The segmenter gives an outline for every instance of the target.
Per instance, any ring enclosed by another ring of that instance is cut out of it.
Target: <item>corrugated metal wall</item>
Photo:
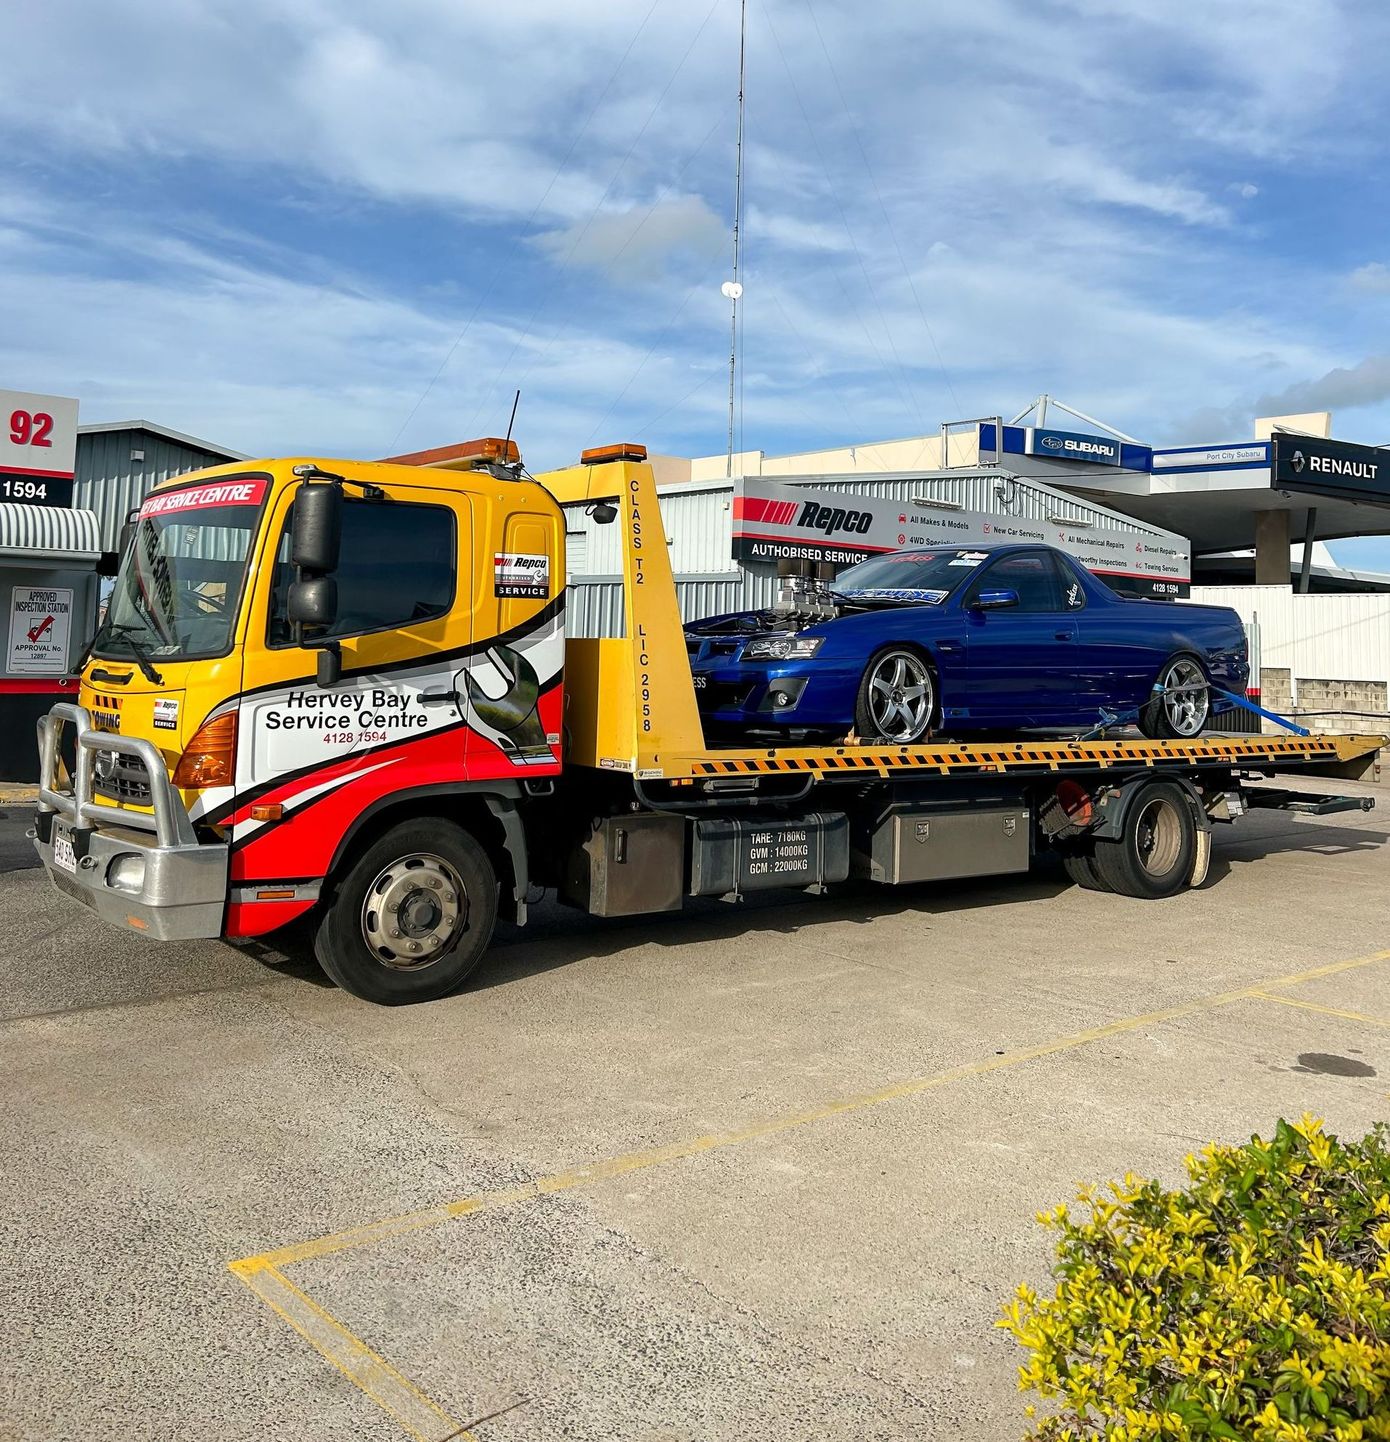
[[[116,550],[120,531],[128,512],[138,507],[149,490],[167,478],[227,463],[225,456],[188,447],[142,429],[78,433],[73,507],[92,511],[98,516],[103,550]],[[143,461],[137,462],[131,458],[134,451],[143,452]]]
[[[1294,681],[1317,679],[1390,683],[1390,594],[1301,595],[1279,586],[1193,586],[1191,600],[1233,607],[1247,624],[1258,620],[1263,668],[1290,670]]]
[[[775,599],[777,584],[775,575],[733,571],[678,578],[676,586],[682,619],[688,621],[737,610],[770,606]],[[576,578],[567,589],[566,629],[568,635],[576,637],[621,637],[624,633],[623,602],[623,584],[620,576],[589,576]]]
[[[725,484],[706,490],[662,493],[659,499],[673,566],[677,573],[694,575],[732,570],[732,489]],[[570,569],[572,575],[610,576],[621,572],[622,527],[616,523],[601,525],[585,514],[582,506],[566,507],[566,531],[583,531],[583,568],[575,562],[573,535],[568,542],[571,548]]]

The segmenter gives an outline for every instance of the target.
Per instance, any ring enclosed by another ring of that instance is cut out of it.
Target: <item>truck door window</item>
[[[340,561],[336,576],[339,600],[337,621],[322,635],[340,638],[403,627],[444,616],[453,604],[457,579],[455,518],[447,507],[397,502],[375,503],[347,500],[343,508]],[[286,612],[287,591],[295,576],[290,560],[291,507],[278,549],[272,582],[268,641],[273,647],[293,643]]]

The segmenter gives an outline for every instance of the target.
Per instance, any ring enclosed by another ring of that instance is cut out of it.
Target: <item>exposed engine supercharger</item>
[[[840,609],[830,589],[836,570],[832,563],[797,559],[778,560],[778,596],[770,612],[778,625],[805,626],[836,618],[840,613]]]

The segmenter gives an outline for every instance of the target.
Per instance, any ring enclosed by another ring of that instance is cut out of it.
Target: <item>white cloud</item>
[[[672,258],[707,259],[727,243],[727,224],[714,214],[701,196],[688,195],[660,199],[645,207],[634,206],[617,212],[601,212],[561,230],[545,232],[535,238],[532,244],[565,266],[601,269],[622,280],[634,278],[648,279],[661,275]]]
[[[1365,410],[1390,404],[1390,355],[1374,354],[1349,367],[1333,367],[1315,378],[1300,380],[1277,391],[1267,392],[1247,401],[1236,401],[1224,406],[1203,406],[1181,423],[1170,437],[1173,441],[1214,441],[1249,434],[1254,418],[1324,411],[1337,412]]]
[[[755,205],[749,207],[746,214],[746,232],[764,246],[769,245],[795,252],[816,252],[842,253],[851,249],[851,243],[842,226],[780,212]]]
[[[142,253],[155,267],[146,279],[94,274],[75,212],[52,214],[43,234],[16,226],[0,236],[0,304],[7,318],[0,340],[0,374],[60,393],[75,386],[87,421],[140,414],[253,454],[381,455],[395,449],[397,430],[467,317],[407,303],[350,276],[294,274],[287,254],[277,264],[236,262],[188,241],[137,227],[108,231],[104,239],[121,253]],[[497,425],[507,378],[497,376],[500,357],[515,353],[514,374],[530,371],[520,428],[533,465],[570,460],[593,416],[634,372],[642,350],[621,338],[566,325],[558,337],[528,335],[515,324],[482,317],[470,327],[448,371],[400,446],[462,437],[465,411],[486,431]],[[632,391],[633,402],[657,411],[672,378],[658,370]]]
[[[1390,267],[1380,262],[1370,262],[1354,270],[1349,277],[1350,284],[1356,289],[1373,294],[1390,294]]]
[[[524,386],[520,423],[562,459],[594,428],[658,418],[668,445],[716,446],[728,308],[718,295],[730,210],[735,7],[518,0],[505,7],[411,0],[373,9],[331,0],[208,0],[195,7],[164,0],[52,0],[9,15],[0,72],[0,139],[36,161],[17,202],[1,195],[0,358],[9,373],[123,412],[140,409],[246,449],[331,443],[382,451],[478,306],[475,319],[401,445],[454,439]],[[1139,433],[1223,397],[1271,391],[1376,347],[1352,337],[1365,296],[1390,290],[1384,265],[1369,263],[1341,284],[1263,249],[1243,202],[1282,183],[1382,144],[1372,88],[1349,85],[1390,21],[1336,0],[1264,0],[1192,14],[1145,0],[975,0],[966,8],[886,0],[870,11],[805,0],[770,0],[750,12],[744,331],[748,444],[908,432],[1050,389]],[[1333,299],[1293,333],[1280,304],[1310,288]],[[62,90],[22,56],[62,56]],[[71,210],[49,204],[49,184],[91,197]]]

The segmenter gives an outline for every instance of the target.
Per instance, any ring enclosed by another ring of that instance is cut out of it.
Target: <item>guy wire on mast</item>
[[[739,306],[742,290],[740,279],[740,233],[742,198],[742,157],[745,101],[744,94],[747,0],[741,0],[738,95],[738,113],[736,139],[735,187],[732,244],[732,279],[721,288],[731,303],[731,333],[729,371],[729,405],[726,477],[731,477],[735,442],[735,415]]]

